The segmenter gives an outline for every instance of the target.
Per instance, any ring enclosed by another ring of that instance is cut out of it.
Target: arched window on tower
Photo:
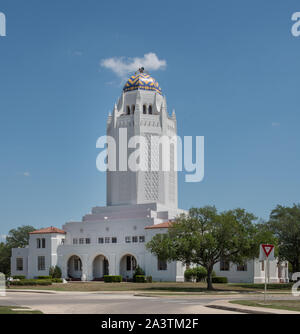
[[[149,105],[148,111],[150,115],[151,113],[152,115],[152,105]]]
[[[132,105],[132,114],[134,114],[135,109],[135,105]]]
[[[143,105],[143,114],[146,114],[147,113],[147,109],[146,105]]]
[[[130,108],[131,107],[127,106],[127,115],[130,115]]]

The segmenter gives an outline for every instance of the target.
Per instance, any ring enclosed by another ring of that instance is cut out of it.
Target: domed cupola
[[[135,90],[143,90],[154,91],[162,95],[162,91],[157,81],[147,73],[144,72],[144,68],[142,66],[136,73],[129,78],[125,85],[123,89],[124,92],[127,92]]]

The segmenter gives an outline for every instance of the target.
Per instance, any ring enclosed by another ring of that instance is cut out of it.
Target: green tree
[[[10,273],[10,267],[11,249],[14,248],[20,247],[24,247],[28,245],[29,239],[29,232],[31,232],[35,230],[32,226],[22,226],[18,228],[10,230],[5,243],[3,242],[0,243],[0,272],[2,272],[7,275],[11,274]]]
[[[271,212],[269,221],[269,225],[270,229],[274,234],[278,241],[278,254],[280,260],[286,260],[291,263],[293,272],[300,272],[300,204],[295,204],[291,207],[287,207],[279,205]]]
[[[27,225],[22,225],[24,226],[19,227],[16,229],[12,229],[10,230],[8,235],[6,238],[6,242],[7,246],[11,248],[15,248],[19,247],[22,248],[28,245],[29,241],[29,233],[35,231],[35,228],[31,226]]]
[[[146,245],[147,249],[158,257],[165,260],[172,261],[180,261],[186,264],[194,263],[205,268],[207,272],[207,289],[213,289],[212,283],[212,279],[213,266],[222,259],[226,259],[235,263],[243,263],[247,260],[258,256],[259,248],[259,244],[262,238],[262,231],[265,233],[264,238],[271,238],[271,233],[264,230],[255,223],[256,217],[252,214],[247,212],[243,209],[236,209],[218,213],[214,206],[207,206],[202,208],[191,208],[187,215],[183,214],[178,217],[169,229],[167,233],[155,235],[151,241]],[[264,241],[269,242],[269,239]]]
[[[60,268],[61,267],[58,267],[57,265],[55,266],[50,267],[49,272],[49,276],[51,276],[51,278],[61,278],[62,276],[62,272]]]
[[[1,242],[0,245],[0,272],[1,272],[8,276],[9,274],[10,276],[10,263],[11,251],[9,247],[3,242]]]

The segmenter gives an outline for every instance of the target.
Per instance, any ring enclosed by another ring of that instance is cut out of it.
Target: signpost
[[[265,274],[265,280],[264,299],[264,303],[266,302],[267,284],[268,279],[269,281],[269,260],[273,260],[275,259],[274,254],[274,245],[268,244],[261,244],[260,247],[260,255],[259,259],[262,261],[265,261],[266,259]]]

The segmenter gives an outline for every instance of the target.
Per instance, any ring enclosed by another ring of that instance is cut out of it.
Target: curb
[[[259,311],[247,309],[243,309],[235,307],[231,307],[220,305],[205,305],[205,307],[216,309],[231,311],[236,312],[248,314],[274,314],[274,313],[262,311]]]
[[[56,294],[56,291],[41,290],[37,290],[21,289],[6,289],[6,293],[11,292],[33,293],[50,294]]]

